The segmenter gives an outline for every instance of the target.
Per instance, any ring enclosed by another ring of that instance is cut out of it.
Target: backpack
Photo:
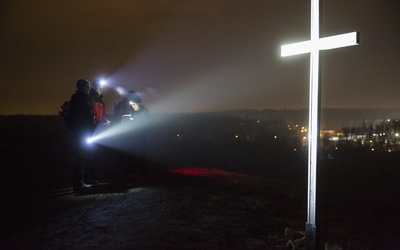
[[[59,114],[63,117],[65,124],[68,129],[72,129],[72,118],[71,109],[71,105],[70,101],[65,101],[63,105],[59,108],[61,108],[61,111],[59,111]]]

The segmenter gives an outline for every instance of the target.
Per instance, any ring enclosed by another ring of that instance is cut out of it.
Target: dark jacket
[[[70,106],[70,111],[72,123],[72,130],[75,132],[81,132],[85,131],[86,133],[91,131],[92,132],[94,131],[95,125],[94,121],[95,117],[93,109],[91,105],[92,104],[91,97],[88,95],[77,90],[71,97]]]
[[[124,97],[124,99],[117,104],[114,109],[114,121],[118,123],[118,122],[122,122],[122,119],[123,115],[130,115],[133,109],[132,108],[129,104],[129,102],[128,98]]]
[[[125,115],[123,119],[121,119],[121,130],[126,131],[121,139],[125,151],[141,155],[144,155],[149,134],[150,133],[149,128],[149,123],[150,113],[147,108],[142,106],[137,112],[131,106],[129,110],[125,110]]]
[[[134,121],[136,119],[141,119],[148,118],[148,116],[150,113],[148,109],[143,106],[141,106],[141,108],[137,111],[135,111],[132,107],[131,109],[131,113],[130,113]]]

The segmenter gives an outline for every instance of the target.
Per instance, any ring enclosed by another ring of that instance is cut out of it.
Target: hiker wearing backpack
[[[77,193],[83,193],[92,187],[92,185],[85,183],[83,177],[84,172],[90,161],[90,145],[85,141],[91,137],[96,126],[95,123],[95,117],[92,105],[92,99],[89,94],[90,88],[90,81],[83,79],[79,79],[76,84],[77,90],[71,97],[69,108],[68,116],[70,127],[73,133],[75,156],[75,163],[73,171],[73,190]]]

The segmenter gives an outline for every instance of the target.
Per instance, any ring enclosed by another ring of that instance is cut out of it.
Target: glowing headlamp
[[[100,80],[100,86],[103,87],[108,83],[104,80]]]

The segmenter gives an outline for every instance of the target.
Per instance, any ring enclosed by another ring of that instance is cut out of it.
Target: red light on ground
[[[171,169],[170,171],[177,174],[189,176],[230,176],[234,175],[234,173],[228,172],[222,170],[214,169],[208,169],[195,168],[191,169]]]

